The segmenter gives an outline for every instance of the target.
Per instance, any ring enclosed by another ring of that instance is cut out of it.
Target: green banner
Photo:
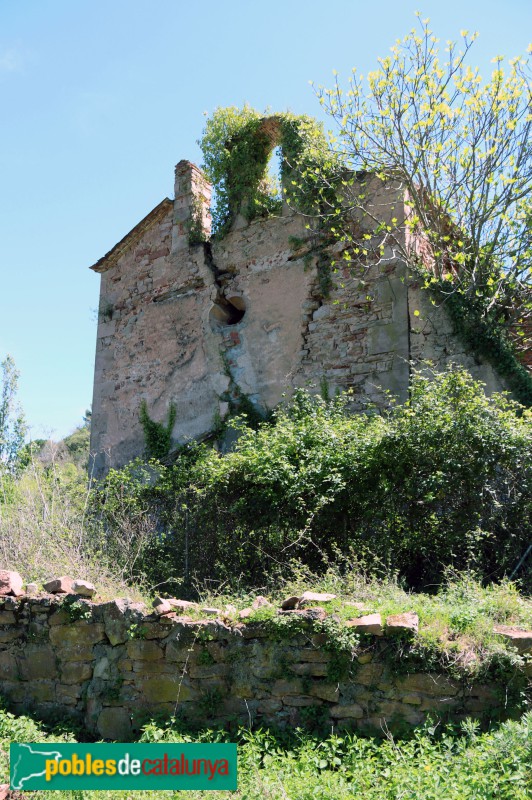
[[[118,744],[26,743],[10,745],[10,785],[12,790],[65,790],[69,789],[118,790],[155,790],[159,789],[237,790],[237,744],[170,743],[164,744]]]

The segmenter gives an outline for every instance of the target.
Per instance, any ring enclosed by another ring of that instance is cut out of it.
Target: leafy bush
[[[499,579],[512,572],[530,541],[532,497],[531,413],[502,396],[485,397],[481,386],[460,369],[429,377],[414,375],[409,402],[384,414],[348,414],[348,396],[326,401],[298,389],[290,403],[276,412],[273,421],[253,430],[240,420],[240,434],[233,452],[223,456],[203,445],[192,445],[181,452],[173,466],[152,463],[148,478],[139,462],[111,472],[98,495],[98,512],[110,529],[118,505],[139,515],[152,514],[157,521],[143,564],[154,584],[166,576],[184,580],[190,592],[194,578],[257,586],[284,571],[290,558],[299,557],[313,569],[325,569],[337,553],[355,549],[369,570],[400,574],[411,589],[441,583],[445,567],[474,570],[486,578]],[[530,570],[520,578],[530,586]]]
[[[170,726],[163,727],[152,722],[145,726],[140,742],[196,742],[213,743],[231,741],[238,743],[239,796],[248,800],[312,800],[350,800],[361,797],[371,800],[441,800],[493,800],[528,800],[532,786],[530,767],[532,756],[532,716],[528,713],[519,722],[509,721],[486,733],[479,733],[478,724],[467,719],[459,726],[442,730],[430,723],[405,740],[396,740],[389,735],[380,740],[347,733],[332,733],[324,739],[298,728],[284,733],[260,729],[188,731],[174,721]],[[44,726],[26,717],[18,718],[0,709],[0,781],[8,781],[8,747],[11,741],[56,742],[74,740],[70,733],[48,732]],[[147,796],[145,791],[34,791],[35,800],[94,798],[105,800],[130,800]],[[181,791],[178,796],[185,798],[211,798],[211,791]],[[155,800],[164,800],[169,792],[153,791],[148,794]],[[234,794],[224,792],[219,795],[225,799]]]

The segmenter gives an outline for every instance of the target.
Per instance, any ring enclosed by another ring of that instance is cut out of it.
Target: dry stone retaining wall
[[[452,720],[504,714],[504,693],[495,685],[459,682],[442,674],[415,672],[399,675],[390,665],[388,636],[366,636],[346,671],[323,631],[313,626],[312,619],[323,619],[325,614],[312,609],[280,612],[305,621],[303,628],[280,639],[262,622],[228,622],[227,618],[193,620],[160,608],[159,615],[124,598],[101,604],[70,596],[67,600],[54,595],[34,596],[0,598],[0,691],[16,712],[31,709],[43,716],[68,716],[83,723],[94,736],[124,741],[135,737],[143,721],[155,715],[170,716],[177,714],[200,724],[235,721],[250,724],[295,725],[316,718],[339,729],[347,727],[363,732],[375,732],[399,724],[414,726],[431,716],[443,717],[452,712]],[[368,632],[375,622],[368,618]]]

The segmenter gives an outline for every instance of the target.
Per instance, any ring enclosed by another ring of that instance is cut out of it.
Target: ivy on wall
[[[308,217],[308,227],[320,236],[314,251],[317,256],[319,284],[324,298],[330,293],[335,262],[326,256],[326,244],[338,240],[346,245],[342,258],[347,266],[371,262],[380,255],[372,251],[371,234],[366,232],[359,242],[343,200],[347,188],[359,183],[364,176],[347,171],[325,135],[322,124],[308,116],[283,113],[267,116],[246,105],[241,109],[236,107],[218,108],[207,121],[200,144],[204,158],[203,169],[215,189],[215,206],[213,210],[213,232],[218,237],[224,237],[239,213],[248,221],[261,217],[281,214],[283,199],[299,212]],[[532,406],[532,376],[519,360],[514,346],[504,324],[486,311],[485,299],[462,291],[459,285],[452,291],[448,280],[438,280],[421,269],[420,276],[443,304],[453,321],[456,332],[475,354],[488,360],[505,379],[516,398],[525,405]],[[279,176],[269,173],[270,158],[276,147],[279,155]]]
[[[249,221],[262,216],[280,215],[284,199],[303,213],[312,214],[322,211],[323,203],[329,201],[333,205],[333,175],[337,169],[337,162],[329,147],[322,125],[309,116],[286,113],[264,116],[246,104],[242,109],[234,107],[218,108],[207,121],[202,138],[199,142],[204,157],[203,168],[207,177],[215,188],[215,205],[213,211],[213,229],[216,236],[223,236],[228,230],[239,212]],[[277,147],[280,161],[280,171],[278,176],[269,172],[270,157]],[[323,175],[331,175],[331,181],[324,187]]]
[[[176,418],[176,406],[171,402],[168,414],[168,420],[166,424],[154,421],[149,415],[146,400],[141,401],[139,416],[144,435],[146,456],[149,459],[163,459],[169,454],[171,446],[171,436]]]
[[[528,407],[532,407],[532,376],[525,366],[517,359],[516,349],[503,325],[486,312],[484,299],[480,297],[473,297],[459,290],[449,293],[449,285],[446,280],[438,284],[432,284],[431,288],[441,303],[441,296],[445,296],[444,306],[453,324],[455,332],[476,356],[486,359],[507,382],[509,388],[520,403]]]

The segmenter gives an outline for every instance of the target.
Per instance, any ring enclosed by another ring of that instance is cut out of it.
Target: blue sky
[[[334,69],[346,77],[354,66],[364,72],[416,23],[414,12],[419,9],[441,41],[458,38],[461,28],[481,33],[470,60],[487,72],[493,55],[513,56],[525,52],[532,35],[532,3],[524,0],[490,0],[405,2],[385,0],[375,4],[353,0],[270,0],[266,4],[243,0],[204,0],[200,3],[167,0],[0,0],[0,93],[3,122],[0,128],[0,360],[11,353],[21,374],[18,394],[34,436],[63,437],[81,422],[83,411],[91,403],[99,277],[88,269],[164,197],[173,195],[173,166],[182,158],[201,163],[197,141],[206,118],[217,106],[250,104],[258,109],[287,110],[320,116],[320,109],[308,81],[330,86]]]

